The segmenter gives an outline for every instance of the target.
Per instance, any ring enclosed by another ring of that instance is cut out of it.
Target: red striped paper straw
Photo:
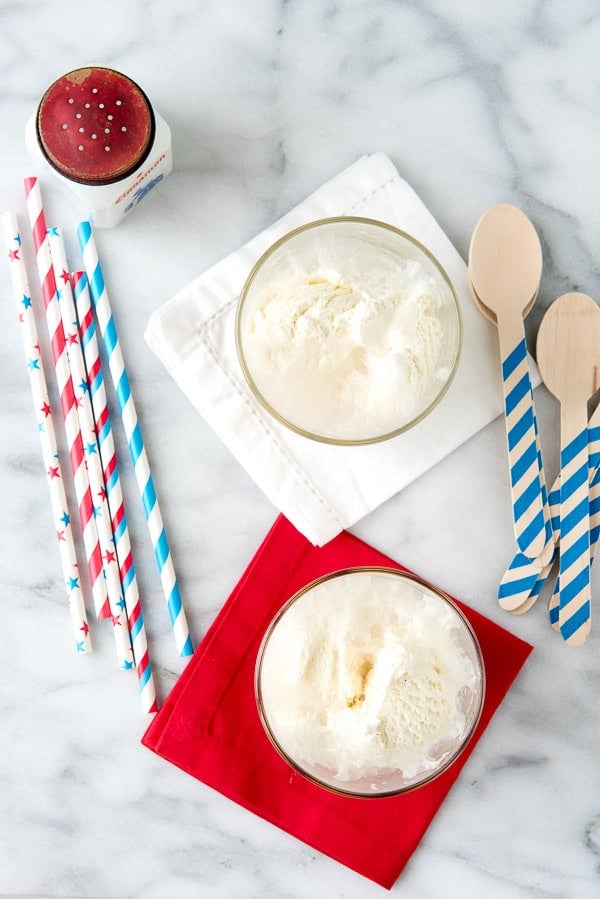
[[[87,380],[87,375],[79,338],[76,310],[69,275],[63,238],[58,228],[50,228],[48,232],[50,251],[57,290],[57,303],[62,323],[77,418],[85,452],[85,460],[94,507],[94,514],[102,555],[104,576],[106,584],[114,633],[118,664],[123,669],[133,669],[133,656],[115,546],[110,517]]]
[[[90,653],[92,648],[86,611],[81,587],[75,546],[67,504],[52,415],[48,394],[27,275],[22,253],[21,238],[16,217],[13,213],[5,212],[2,216],[2,224],[9,262],[9,266],[27,364],[49,492],[72,627],[77,653]]]
[[[101,362],[87,279],[83,271],[73,273],[73,287],[79,323],[81,343],[88,376],[89,393],[96,426],[96,430],[109,504],[131,639],[143,710],[148,713],[157,711],[156,693],[148,649],[145,629],[127,522]]]
[[[85,549],[95,610],[98,618],[111,616],[103,570],[101,551],[94,514],[94,509],[85,462],[85,455],[77,418],[76,403],[71,382],[66,350],[66,343],[56,295],[56,284],[51,259],[44,212],[37,177],[24,179],[25,190],[39,278],[46,314],[46,319],[51,345],[66,432]]]

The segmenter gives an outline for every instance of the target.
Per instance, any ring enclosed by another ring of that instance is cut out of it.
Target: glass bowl
[[[445,594],[409,574],[385,567],[363,567],[342,570],[315,580],[291,597],[271,622],[258,653],[255,675],[256,701],[262,724],[275,749],[295,770],[319,786],[341,794],[366,798],[395,795],[418,787],[444,772],[466,747],[479,720],[485,692],[484,664],[477,639],[465,615]]]
[[[389,439],[416,425],[434,409],[448,389],[459,361],[462,337],[461,309],[450,279],[432,254],[411,236],[390,225],[366,218],[341,217],[314,221],[291,232],[272,245],[252,269],[241,294],[236,317],[236,346],[243,373],[255,397],[280,423],[313,440],[342,445],[359,445]]]

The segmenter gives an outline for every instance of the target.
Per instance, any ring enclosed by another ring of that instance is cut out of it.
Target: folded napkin
[[[402,180],[390,160],[382,152],[361,158],[265,231],[192,282],[152,316],[144,336],[181,388],[272,502],[313,544],[321,545],[377,507],[481,429],[502,411],[496,330],[475,308],[469,292],[466,264],[413,190]],[[234,337],[234,322],[238,296],[251,267],[272,242],[294,227],[318,218],[344,214],[358,215],[386,221],[412,234],[436,256],[455,285],[462,309],[464,334],[462,359],[450,389],[433,413],[418,426],[390,441],[369,446],[343,447],[324,445],[294,433],[273,419],[251,395],[238,362]]]
[[[401,796],[378,799],[363,799],[338,796],[316,786],[292,770],[271,745],[260,722],[254,698],[254,671],[257,651],[269,623],[286,599],[314,578],[349,566],[382,565],[403,569],[400,565],[345,531],[321,549],[313,546],[280,515],[143,738],[143,743],[164,758],[246,808],[388,889],[402,870],[533,647],[476,612],[459,603],[476,632],[483,654],[487,681],[484,708],[477,730],[464,753],[446,772],[426,785]]]

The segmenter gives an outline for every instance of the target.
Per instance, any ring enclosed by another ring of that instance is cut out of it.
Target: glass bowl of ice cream
[[[442,773],[456,760],[471,738],[481,714],[485,690],[484,667],[478,641],[465,615],[446,595],[413,576],[392,568],[368,567],[342,570],[313,581],[289,599],[270,624],[257,655],[255,686],[257,706],[264,729],[276,750],[295,770],[318,785],[341,794],[362,797],[384,797],[412,790]]]
[[[450,279],[432,254],[411,236],[390,225],[366,218],[343,217],[318,220],[292,231],[269,248],[250,272],[241,294],[236,317],[236,344],[241,367],[254,396],[277,420],[298,433],[318,441],[346,445],[371,443],[392,438],[418,423],[434,409],[448,389],[459,361],[462,333],[460,306]]]

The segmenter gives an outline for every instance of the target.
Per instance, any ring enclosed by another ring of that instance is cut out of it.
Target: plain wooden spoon
[[[544,482],[526,348],[523,317],[533,304],[538,290],[542,268],[542,253],[538,236],[527,216],[518,208],[509,204],[499,204],[487,210],[474,228],[469,251],[469,270],[472,292],[484,315],[490,313],[495,317],[499,337],[512,497],[515,540],[520,551],[527,559],[540,560],[540,567],[550,559],[554,549],[547,501],[542,486]],[[515,599],[515,608],[522,603]]]
[[[587,404],[600,385],[600,308],[589,296],[579,293],[570,293],[562,296],[549,307],[540,325],[537,341],[537,361],[543,381],[560,403],[561,440],[560,471],[559,612],[559,628],[564,640],[571,645],[582,645],[590,632],[591,614],[589,511],[589,460]]]

